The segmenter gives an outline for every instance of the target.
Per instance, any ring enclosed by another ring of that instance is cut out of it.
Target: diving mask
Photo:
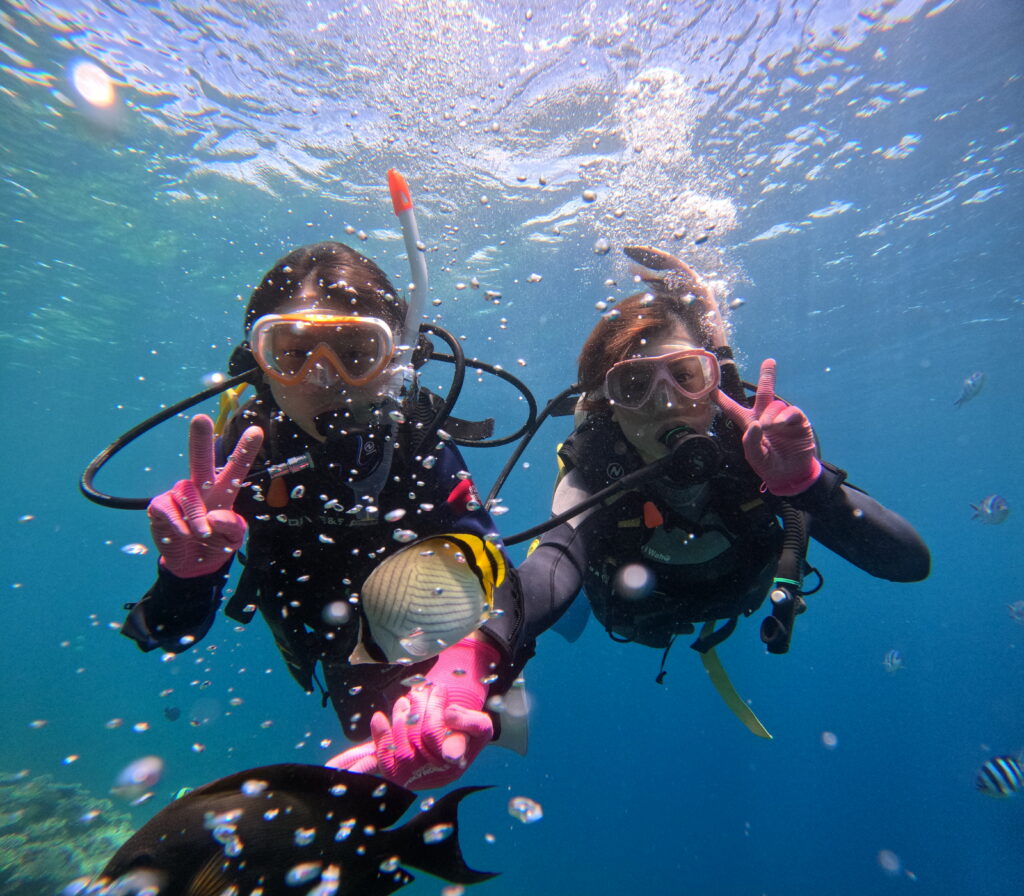
[[[254,322],[249,338],[253,356],[265,375],[285,385],[292,386],[307,381],[317,384],[334,374],[351,387],[363,386],[373,381],[385,371],[395,356],[394,337],[391,328],[378,318],[339,315],[317,311],[300,311],[294,313],[265,315]]]
[[[714,354],[702,349],[686,349],[657,356],[624,360],[612,366],[605,377],[605,393],[614,405],[630,410],[637,410],[644,406],[654,394],[659,384],[664,384],[669,397],[676,395],[693,402],[710,395],[720,384],[720,376],[718,361]]]

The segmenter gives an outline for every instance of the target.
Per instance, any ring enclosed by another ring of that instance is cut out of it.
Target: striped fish
[[[895,673],[904,667],[904,662],[903,657],[899,650],[894,648],[887,652],[883,660],[883,664],[886,670],[890,673]]]
[[[489,541],[468,532],[427,537],[397,552],[377,566],[365,580],[360,597],[364,623],[359,643],[349,658],[351,663],[382,662],[407,664],[430,658],[474,631],[489,617],[494,607],[494,591],[504,583],[507,571],[506,561],[501,549]]]
[[[977,789],[987,795],[997,798],[1001,798],[1011,796],[1024,787],[1024,769],[1017,758],[1010,756],[999,756],[986,761],[977,772],[976,783]]]

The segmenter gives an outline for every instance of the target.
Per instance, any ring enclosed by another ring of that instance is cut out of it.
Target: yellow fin
[[[507,566],[503,551],[493,543],[477,536],[466,533],[449,533],[439,537],[446,539],[460,548],[468,564],[480,582],[489,609],[493,609],[494,601],[493,596],[494,590],[504,582]]]
[[[484,550],[491,560],[491,565],[493,570],[492,581],[492,590],[501,586],[505,580],[507,569],[505,557],[501,549],[493,543],[483,539]]]

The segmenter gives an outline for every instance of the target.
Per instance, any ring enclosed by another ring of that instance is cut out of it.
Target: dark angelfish
[[[224,893],[294,896],[299,893],[327,896],[387,896],[414,879],[406,864],[457,884],[473,884],[495,875],[470,869],[464,861],[458,839],[457,805],[468,793],[487,788],[467,787],[450,792],[400,826],[393,827],[418,796],[381,778],[313,765],[283,764],[255,768],[214,781],[179,798],[158,813],[118,850],[97,880],[72,890],[79,896],[155,894],[162,896],[220,896]]]

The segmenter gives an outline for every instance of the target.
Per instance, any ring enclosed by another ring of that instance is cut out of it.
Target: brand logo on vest
[[[611,462],[606,469],[606,474],[609,479],[616,480],[622,477],[625,471],[621,463],[617,462]]]
[[[644,546],[640,549],[642,555],[651,559],[665,563],[669,562],[671,558],[668,554],[664,554],[653,549],[648,546]]]

